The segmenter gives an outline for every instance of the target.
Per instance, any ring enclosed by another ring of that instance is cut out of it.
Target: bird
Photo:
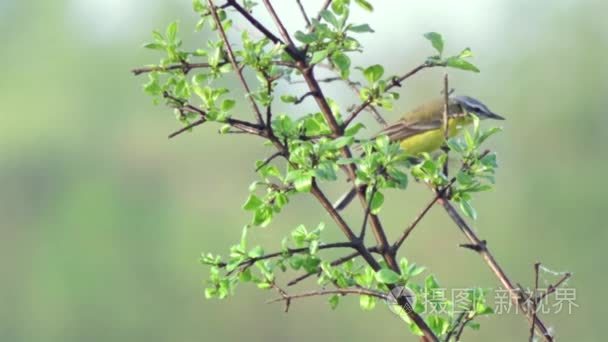
[[[396,122],[386,127],[373,137],[386,135],[391,142],[400,142],[400,147],[409,154],[414,156],[420,153],[430,153],[442,148],[445,139],[443,118],[445,109],[445,98],[441,97],[427,102],[405,114]],[[505,118],[495,113],[479,100],[469,96],[459,95],[461,96],[449,96],[448,101],[448,137],[453,137],[459,134],[463,128],[473,122],[472,114],[481,119],[505,120]],[[357,193],[354,187],[334,202],[334,208],[339,211],[347,207]]]

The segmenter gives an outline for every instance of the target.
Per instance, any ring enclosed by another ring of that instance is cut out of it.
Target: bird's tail
[[[334,208],[338,211],[340,211],[347,207],[357,194],[356,188],[353,187],[347,192],[340,197],[334,204]]]

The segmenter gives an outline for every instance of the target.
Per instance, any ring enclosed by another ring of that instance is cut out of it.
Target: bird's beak
[[[485,113],[486,117],[490,119],[501,120],[505,120],[505,118],[497,114],[492,112],[487,112],[489,113]]]

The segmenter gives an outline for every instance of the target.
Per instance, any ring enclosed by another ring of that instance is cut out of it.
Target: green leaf
[[[332,310],[336,309],[339,303],[340,297],[339,295],[332,295],[329,299],[329,303]]]
[[[367,24],[362,24],[360,25],[350,25],[348,28],[348,30],[353,32],[360,33],[367,33],[367,32],[371,33],[376,32]]]
[[[356,124],[352,126],[347,129],[346,130],[344,134],[346,136],[355,136],[361,129],[365,128],[365,125],[361,123],[356,123]]]
[[[321,50],[313,53],[310,63],[311,64],[316,64],[320,62],[325,59],[328,55],[328,50]]]
[[[363,310],[370,311],[374,309],[376,300],[375,299],[374,297],[366,295],[362,295],[361,297],[360,295],[360,306]]]
[[[339,51],[337,51],[332,54],[331,59],[333,63],[337,66],[340,71],[340,74],[343,79],[348,78],[350,70],[351,61],[349,57],[343,53]]]
[[[315,169],[315,176],[321,179],[333,181],[337,179],[337,176],[334,169],[334,164],[330,162],[323,162],[318,165]]]
[[[257,226],[264,227],[266,226],[272,221],[273,213],[272,209],[267,207],[261,207],[255,211],[253,220],[253,224]]]
[[[332,12],[328,10],[322,10],[320,14],[322,18],[336,28],[340,28],[338,27],[340,26],[338,20]]]
[[[476,67],[476,66],[469,62],[465,60],[458,57],[451,57],[446,60],[446,65],[450,67],[463,70],[472,71],[477,73],[481,71]]]
[[[472,330],[476,330],[476,331],[480,329],[480,324],[476,322],[469,321],[467,324],[467,326],[471,328]]]
[[[350,136],[343,136],[336,139],[331,142],[331,147],[334,149],[339,149],[350,144],[354,141],[354,137]]]
[[[281,101],[282,101],[286,103],[295,103],[298,99],[298,97],[291,95],[283,95],[280,97]]]
[[[160,43],[147,43],[149,44],[145,44],[143,47],[148,49],[164,51],[165,49],[165,45]]]
[[[441,34],[440,34],[436,32],[429,32],[425,34],[424,33],[424,37],[429,40],[434,48],[438,51],[439,55],[442,55],[444,46],[444,41]]]
[[[248,282],[252,280],[252,275],[251,270],[250,268],[246,268],[246,269],[239,273],[239,280],[242,282]]]
[[[498,127],[493,127],[489,129],[482,133],[478,139],[478,145],[480,145],[486,140],[493,135],[497,133],[502,131],[502,128]]]
[[[314,33],[305,33],[301,31],[297,31],[294,36],[295,36],[296,39],[305,44],[310,44],[316,41],[317,39],[317,35]]]
[[[173,22],[169,24],[166,30],[166,32],[167,40],[172,43],[176,42],[178,28],[178,24],[177,22]]]
[[[225,112],[226,112],[232,109],[236,105],[236,101],[231,99],[224,99],[221,105],[221,110]]]
[[[432,290],[439,288],[439,285],[437,281],[434,276],[433,274],[429,275],[425,278],[425,291],[429,292]]]
[[[384,72],[384,68],[380,65],[376,64],[371,66],[367,68],[363,71],[364,76],[367,80],[370,83],[374,83],[379,80],[382,76]]]
[[[258,209],[259,207],[263,205],[263,201],[253,194],[250,194],[247,200],[243,206],[242,208],[245,210],[249,211],[253,211]]]
[[[381,192],[377,191],[376,191],[370,203],[370,212],[375,215],[376,215],[380,212],[382,205],[384,201],[384,196]]]
[[[373,7],[368,1],[364,0],[355,0],[355,3],[365,10],[371,12],[373,11]]]
[[[423,266],[418,266],[414,264],[413,264],[409,266],[407,272],[408,276],[413,277],[418,275],[425,271],[427,269]]]
[[[473,54],[470,48],[466,47],[463,51],[462,50],[458,57],[461,58],[468,58],[473,56]]]
[[[477,218],[477,214],[475,209],[471,206],[470,202],[465,200],[461,200],[460,203],[460,207],[464,214],[468,217],[474,220],[478,219]]]
[[[260,257],[264,255],[264,251],[262,247],[260,246],[256,246],[248,253],[248,257],[252,258],[256,258]]]
[[[392,270],[387,268],[382,268],[375,273],[375,278],[379,283],[388,284],[393,284],[397,283],[400,279],[400,278],[399,274],[398,274]]]
[[[433,315],[426,318],[432,331],[439,336],[446,334],[450,326],[450,323],[445,319],[441,317],[436,315]]]
[[[309,192],[312,184],[312,176],[311,176],[307,174],[301,174],[295,179],[293,183],[296,190],[296,191],[301,192]]]

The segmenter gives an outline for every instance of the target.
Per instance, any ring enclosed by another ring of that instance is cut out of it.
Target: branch
[[[377,189],[374,185],[371,192],[370,197],[365,209],[364,218],[360,232],[359,237],[360,241],[364,241],[365,237],[365,235],[368,219],[370,215],[371,209],[371,203],[377,191]]]
[[[301,0],[296,0],[297,4],[304,19],[306,23],[306,27],[308,28],[311,27],[311,22],[307,15],[305,10],[301,2]]]
[[[291,295],[286,294],[279,298],[273,299],[266,302],[268,303],[272,303],[284,301],[290,301],[294,299],[298,299],[302,298],[319,296],[332,295],[336,294],[339,295],[346,295],[351,294],[372,296],[380,299],[387,300],[389,299],[389,296],[381,292],[369,289],[363,288],[344,288],[346,289],[324,290],[314,291]]]
[[[423,209],[420,213],[414,220],[405,230],[399,239],[394,243],[392,247],[393,253],[397,254],[396,253],[403,243],[414,229],[429,211],[438,200],[439,200],[440,196],[436,195]]]
[[[202,118],[198,120],[174,132],[170,134],[169,134],[168,138],[170,139],[175,137],[180,134],[190,130],[194,127],[195,127],[202,124],[206,122],[206,118]]]
[[[537,317],[537,303],[535,299],[538,290],[539,274],[539,270],[540,264],[541,263],[537,262],[534,264],[535,280],[535,285],[533,291],[531,295],[532,303],[532,314],[533,316],[530,329],[530,335],[529,340],[530,342],[534,342],[535,328],[535,324]]]
[[[275,158],[283,155],[283,152],[281,151],[277,151],[263,161],[255,170],[255,172],[257,172],[262,168],[269,164]]]
[[[314,95],[313,93],[309,91],[300,97],[295,101],[293,103],[296,105],[302,103],[305,99],[306,97]]]
[[[130,70],[135,76],[140,75],[145,73],[161,71],[181,70],[185,74],[186,74],[193,69],[200,68],[207,68],[212,67],[207,63],[191,63],[184,61],[182,63],[165,66],[156,66],[137,68]],[[222,62],[217,66],[221,66],[229,62]]]
[[[252,96],[249,96],[251,92],[249,87],[243,75],[242,69],[238,65],[231,45],[228,39],[224,29],[218,15],[217,10],[212,0],[207,0],[213,18],[217,26],[218,31],[222,40],[223,41],[230,61],[242,85],[246,92],[246,94],[257,117],[258,123],[263,126],[264,120],[255,100]],[[232,1],[228,2],[232,5]]]
[[[291,46],[286,45],[284,42],[268,29],[260,22],[256,19],[245,9],[235,0],[228,0],[228,4],[236,10],[251,24],[275,44],[280,44],[286,46],[286,51],[292,58],[297,60],[301,53],[296,49]]]
[[[572,275],[571,273],[567,272],[562,277],[556,284],[549,285],[549,286],[546,291],[540,294],[539,295],[535,300],[537,303],[541,301],[547,296],[555,292],[558,287],[562,285],[565,281],[571,277]]]
[[[451,337],[458,332],[455,331],[459,329],[463,320],[468,313],[470,311],[466,310],[463,310],[459,315],[455,321],[454,325],[448,332],[445,339],[445,342],[449,342]],[[458,341],[458,338],[455,340]]]
[[[441,198],[440,200],[445,210],[451,218],[465,235],[472,245],[480,247],[479,248],[478,252],[499,280],[505,289],[509,291],[510,297],[513,304],[518,305],[526,315],[531,322],[533,321],[539,334],[547,341],[552,342],[553,338],[544,324],[539,318],[532,315],[526,311],[520,296],[517,291],[512,282],[497,262],[494,257],[490,252],[485,243],[480,239],[447,199]]]
[[[446,157],[445,164],[444,162],[443,172],[446,178],[448,177],[449,168],[448,164],[449,160],[449,152],[450,150],[447,144],[449,137],[449,98],[448,73],[446,72],[444,76],[444,91],[443,89],[444,97],[444,103],[443,120],[442,118],[443,124],[443,135],[444,139],[443,144],[443,149],[445,153]]]
[[[324,95],[313,73],[313,69],[307,64],[305,55],[295,47],[285,28],[268,0],[263,0],[279,31],[287,43],[285,51],[294,59],[317,103],[328,124],[334,135],[342,137],[345,127],[338,124]],[[357,238],[341,216],[336,211],[313,179],[311,192],[323,206],[350,241],[355,243],[356,249],[370,266],[377,271],[381,266]],[[400,272],[399,267],[391,253],[385,233],[377,216],[371,214],[372,229],[384,259],[392,270]],[[426,338],[431,341],[438,341],[437,337],[419,315],[415,313],[407,300],[403,299],[398,301],[410,318],[423,332]],[[238,10],[238,4],[233,0],[228,1],[251,23],[275,43],[280,40],[246,12]],[[366,186],[357,188],[360,200],[366,211],[366,201],[365,196]],[[351,179],[355,179],[355,168],[352,164],[346,168]],[[345,158],[351,158],[352,154],[347,146],[340,151]],[[390,290],[395,286],[389,286]],[[276,147],[277,142],[273,141]],[[395,85],[398,80],[394,80]],[[217,22],[217,13],[215,16]]]

